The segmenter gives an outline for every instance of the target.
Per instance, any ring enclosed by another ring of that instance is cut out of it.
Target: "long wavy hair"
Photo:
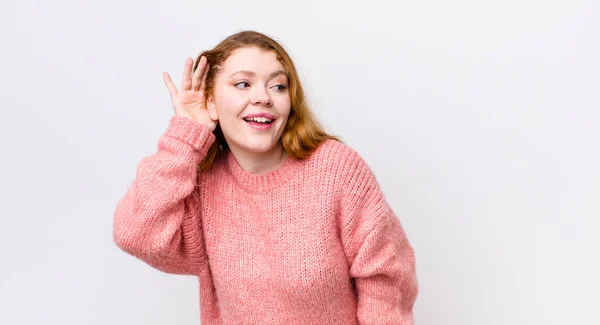
[[[194,72],[197,68],[201,57],[205,56],[210,66],[206,81],[205,92],[208,96],[214,94],[215,78],[221,70],[223,62],[237,49],[247,47],[255,47],[265,50],[274,52],[282,65],[289,81],[289,91],[291,102],[291,110],[281,138],[283,148],[289,156],[298,159],[306,159],[324,140],[331,139],[342,141],[337,137],[326,133],[308,106],[305,100],[305,95],[293,61],[285,50],[278,42],[266,35],[255,31],[242,31],[227,37],[212,49],[203,52],[197,56],[193,68]],[[228,146],[220,126],[218,124],[213,132],[216,138],[199,167],[200,171],[208,170],[215,160],[227,150]]]

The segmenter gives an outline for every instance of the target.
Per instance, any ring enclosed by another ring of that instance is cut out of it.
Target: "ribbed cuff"
[[[203,157],[208,151],[208,150],[215,140],[214,134],[210,131],[208,127],[183,116],[175,115],[171,118],[168,128],[165,132],[165,135],[172,137],[190,144],[193,148],[201,152]]]

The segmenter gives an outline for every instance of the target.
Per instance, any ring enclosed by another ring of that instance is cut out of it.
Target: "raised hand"
[[[206,79],[208,74],[209,68],[206,57],[202,56],[196,70],[192,76],[192,72],[193,59],[189,57],[185,60],[184,70],[181,83],[181,89],[178,90],[167,72],[163,72],[163,79],[170,93],[175,114],[189,118],[208,127],[212,131],[216,128],[217,120],[213,120],[209,114],[206,105],[206,97],[205,93]]]

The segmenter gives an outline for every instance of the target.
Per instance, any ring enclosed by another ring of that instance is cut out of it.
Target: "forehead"
[[[258,74],[268,74],[277,70],[284,70],[283,66],[279,60],[277,60],[277,54],[273,51],[265,50],[254,47],[238,48],[223,62],[222,67],[224,74],[229,75],[237,71],[244,70],[256,72]]]

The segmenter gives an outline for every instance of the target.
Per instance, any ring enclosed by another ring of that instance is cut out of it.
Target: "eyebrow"
[[[256,74],[255,72],[247,70],[241,70],[232,74],[230,77],[232,77],[238,74],[245,74],[251,76],[255,76]],[[269,79],[272,79],[282,74],[287,76],[286,72],[283,70],[278,70],[273,72],[269,75]]]

